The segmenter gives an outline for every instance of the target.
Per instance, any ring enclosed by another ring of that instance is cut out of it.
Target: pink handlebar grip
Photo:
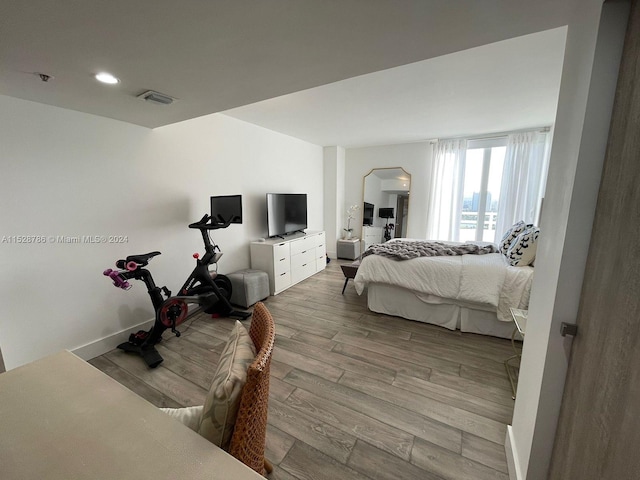
[[[103,275],[110,277],[113,281],[113,285],[119,288],[126,290],[130,289],[133,286],[129,282],[125,280],[120,277],[119,272],[111,269],[108,269],[103,272]]]

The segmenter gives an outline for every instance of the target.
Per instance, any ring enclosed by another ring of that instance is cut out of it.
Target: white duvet
[[[497,318],[502,321],[511,321],[509,307],[524,309],[528,307],[531,283],[534,269],[530,267],[514,267],[509,265],[502,254],[425,257],[398,261],[378,255],[369,255],[362,260],[354,280],[357,293],[361,294],[368,282],[396,285],[417,292],[455,300],[459,302],[470,302],[491,307],[496,310]]]

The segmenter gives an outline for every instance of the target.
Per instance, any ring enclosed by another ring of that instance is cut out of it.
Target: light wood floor
[[[373,313],[366,308],[366,298],[356,295],[351,279],[344,295],[340,294],[344,280],[337,260],[332,260],[327,269],[281,294],[265,301],[277,324],[277,338],[272,365],[267,454],[276,467],[270,478],[283,480],[340,479],[508,479],[503,443],[507,424],[511,422],[513,401],[502,361],[513,353],[508,340],[450,331],[437,327]],[[211,381],[222,348],[233,323],[227,319],[213,319],[198,313],[181,327],[183,334],[179,339],[166,334],[158,349],[165,360],[156,370],[149,370],[140,358],[116,350],[91,360],[92,364],[155,405],[175,407],[202,404]]]

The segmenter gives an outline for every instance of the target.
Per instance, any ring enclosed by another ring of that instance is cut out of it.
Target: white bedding
[[[355,278],[354,283],[357,293],[361,295],[367,283],[381,283],[399,286],[413,291],[462,302],[469,302],[491,307],[495,311],[499,320],[509,322],[511,318],[509,307],[527,309],[533,273],[533,267],[514,267],[509,265],[501,253],[494,254],[426,257],[398,261],[378,255],[370,255],[362,259]]]

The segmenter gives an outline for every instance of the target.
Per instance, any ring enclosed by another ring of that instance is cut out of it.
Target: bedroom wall
[[[524,347],[513,420],[507,439],[512,455],[512,478],[532,480],[546,479],[553,445],[571,346],[571,339],[560,337],[560,322],[574,323],[576,319],[606,144],[628,6],[625,2],[606,2],[604,10],[601,0],[591,0],[583,5],[569,25],[562,79],[543,214],[541,221],[541,233],[529,311],[529,321]]]
[[[427,198],[429,186],[429,174],[432,155],[432,146],[427,142],[416,143],[378,146],[346,149],[345,188],[345,198],[343,210],[343,223],[346,224],[346,209],[351,205],[355,204],[362,205],[363,199],[363,179],[373,168],[396,167],[403,167],[411,176],[411,188],[410,193],[407,237],[414,238],[426,238],[427,206]],[[361,236],[361,230],[355,230],[354,235]],[[376,203],[376,216],[378,207]]]
[[[344,200],[345,184],[345,149],[337,146],[323,147],[324,161],[324,224],[325,226],[327,254],[329,258],[337,258],[337,240],[341,238],[343,233],[342,216]]]
[[[0,151],[3,185],[1,196],[0,247],[0,302],[3,307],[0,317],[0,342],[7,370],[62,349],[79,349],[86,358],[118,344],[117,332],[125,339],[138,323],[154,318],[150,302],[142,283],[126,292],[113,287],[101,273],[118,259],[130,254],[159,250],[163,254],[152,261],[151,268],[158,284],[177,290],[193,267],[192,253],[204,250],[199,233],[186,226],[210,211],[209,196],[243,193],[244,223],[212,234],[224,253],[218,267],[223,274],[249,266],[249,242],[266,235],[265,193],[270,192],[303,192],[309,195],[309,229],[323,229],[322,148],[222,115],[212,115],[152,130],[112,120],[0,95]],[[122,243],[65,243],[48,238],[63,235],[72,238],[84,235],[124,235]],[[46,243],[14,243],[9,238],[20,235],[44,236]]]
[[[384,221],[378,215],[378,211],[380,207],[387,207],[388,194],[382,191],[382,180],[373,175],[366,178],[367,185],[366,192],[363,191],[364,202],[367,202],[375,206],[374,207],[373,226],[379,227],[384,225]]]

